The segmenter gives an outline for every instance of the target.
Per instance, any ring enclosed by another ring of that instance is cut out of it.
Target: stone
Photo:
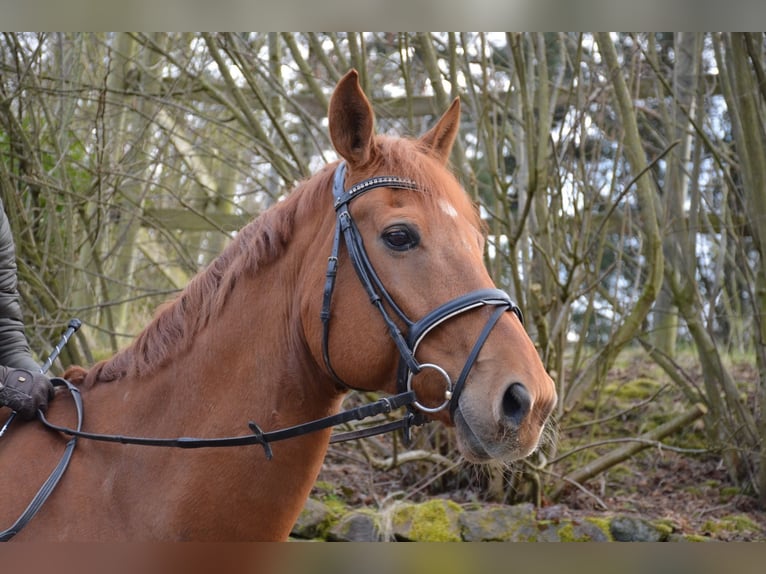
[[[524,537],[537,536],[535,510],[532,504],[520,504],[512,506],[493,506],[475,510],[469,510],[462,513],[459,518],[462,539],[466,541],[507,541],[514,540],[520,530],[525,530]]]
[[[615,541],[630,542],[656,542],[665,540],[668,535],[664,531],[654,526],[649,522],[640,518],[628,516],[617,516],[612,519],[610,523],[610,532],[612,537]]]
[[[292,537],[308,539],[323,537],[328,524],[332,517],[332,513],[329,507],[325,504],[309,497],[291,532]]]
[[[373,511],[363,510],[359,510],[350,512],[344,516],[334,525],[330,529],[328,533],[328,540],[333,541],[356,542],[375,542],[384,540],[379,523],[379,519]]]
[[[609,534],[592,521],[586,519],[585,521],[568,520],[556,528],[559,540],[563,542],[605,542],[610,540]]]

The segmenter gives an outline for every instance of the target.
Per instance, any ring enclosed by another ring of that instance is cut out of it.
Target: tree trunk
[[[646,172],[647,163],[638,129],[635,109],[625,79],[622,74],[622,68],[609,33],[598,33],[597,38],[598,46],[604,60],[615,98],[615,104],[622,126],[624,142],[624,152],[632,171],[639,178],[635,181],[637,202],[640,207],[644,249],[642,254],[645,259],[643,287],[631,310],[621,321],[607,343],[602,348],[597,357],[573,383],[564,399],[566,408],[576,405],[582,396],[598,382],[604,378],[620,352],[640,331],[661,287],[664,270],[664,260],[659,225],[659,215],[657,192],[650,175]]]
[[[687,167],[690,159],[691,141],[691,126],[688,116],[693,113],[702,44],[702,34],[680,32],[675,34],[675,50],[676,57],[671,86],[673,99],[670,108],[663,118],[669,142],[680,141],[680,145],[675,146],[666,157],[667,167],[662,193],[667,233],[664,240],[664,251],[669,272],[679,272],[683,269],[688,277],[690,267],[693,273],[696,251],[695,232],[690,228],[684,205],[689,198],[689,177]],[[668,356],[674,357],[678,326],[678,317],[671,290],[666,286],[659,294],[653,313],[653,340],[656,347]]]
[[[759,256],[755,274],[754,314],[756,318],[756,328],[754,332],[754,346],[759,366],[759,395],[761,415],[759,429],[752,428],[753,432],[759,432],[760,464],[760,476],[757,482],[761,507],[766,508],[766,420],[766,376],[763,371],[766,366],[766,269],[766,231],[760,218],[766,213],[766,134],[764,127],[766,121],[764,85],[758,86],[754,80],[762,75],[763,34],[732,33],[728,38],[730,47],[732,92],[729,100],[730,112],[737,115],[738,121],[733,121],[733,129],[738,151],[742,157],[740,165],[744,182],[743,197],[751,230]]]

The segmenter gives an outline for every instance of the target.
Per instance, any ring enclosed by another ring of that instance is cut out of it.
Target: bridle
[[[444,303],[417,321],[413,321],[406,315],[388,292],[369,259],[360,233],[349,211],[351,201],[369,191],[383,187],[414,191],[420,188],[416,181],[396,176],[376,176],[345,189],[346,164],[342,161],[335,170],[333,191],[336,225],[332,249],[328,262],[321,315],[323,326],[323,358],[326,368],[337,383],[346,389],[353,388],[340,378],[332,366],[329,353],[329,338],[332,298],[337,271],[341,237],[344,241],[348,254],[357,276],[373,304],[378,310],[398,351],[400,358],[397,374],[397,393],[412,391],[413,377],[425,369],[435,370],[445,381],[444,401],[436,406],[429,407],[416,400],[407,407],[411,414],[436,413],[448,407],[453,417],[468,375],[491,331],[505,311],[512,311],[523,324],[523,318],[520,308],[505,292],[498,289],[482,289],[473,291]],[[495,308],[476,341],[455,384],[445,369],[435,363],[420,363],[415,356],[419,345],[434,328],[459,315],[482,306],[491,306]],[[394,313],[406,330],[405,336],[388,310]],[[409,427],[405,427],[405,441],[409,441]]]
[[[345,163],[341,162],[335,171],[333,190],[336,224],[332,250],[328,261],[321,314],[323,329],[322,349],[325,366],[336,383],[345,389],[354,388],[342,381],[332,366],[329,351],[329,339],[332,300],[342,238],[359,280],[383,319],[400,356],[397,374],[397,394],[326,417],[291,427],[265,432],[254,422],[249,422],[250,434],[232,437],[212,438],[154,438],[101,434],[82,431],[83,405],[79,390],[68,381],[58,378],[51,379],[54,385],[68,388],[76,406],[77,418],[76,430],[48,422],[42,411],[38,411],[38,419],[49,429],[71,436],[61,460],[22,514],[11,527],[0,532],[0,541],[10,540],[32,519],[53,491],[68,466],[78,438],[115,443],[165,447],[193,448],[242,446],[255,444],[263,446],[267,459],[273,458],[270,443],[303,435],[349,422],[387,413],[404,406],[409,411],[402,419],[331,436],[331,444],[402,429],[405,444],[409,444],[411,427],[427,422],[425,414],[438,412],[448,408],[453,417],[468,375],[491,331],[504,313],[511,310],[523,324],[522,311],[503,290],[483,289],[473,291],[444,303],[417,321],[409,319],[385,288],[368,257],[360,234],[349,211],[349,202],[367,192],[382,187],[414,191],[420,189],[415,181],[395,176],[380,176],[367,179],[345,190]],[[455,384],[445,369],[435,363],[420,363],[415,356],[419,345],[432,330],[454,317],[483,306],[496,307],[478,337]],[[444,402],[433,407],[421,404],[413,387],[413,377],[425,369],[435,370],[445,381]],[[393,311],[405,328],[406,334],[402,333],[386,307]],[[63,340],[65,344],[73,329]]]

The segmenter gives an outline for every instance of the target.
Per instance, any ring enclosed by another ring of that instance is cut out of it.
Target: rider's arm
[[[17,269],[14,243],[9,222],[0,199],[0,365],[27,369],[33,372],[39,371],[40,367],[32,357],[28,341],[25,334],[19,295],[17,287]]]

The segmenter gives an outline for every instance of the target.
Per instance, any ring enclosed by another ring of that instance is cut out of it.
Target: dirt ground
[[[678,534],[699,536],[718,541],[766,541],[766,512],[758,509],[756,498],[733,484],[718,453],[707,450],[703,440],[703,423],[701,419],[662,441],[671,448],[650,447],[582,484],[580,488],[568,487],[555,502],[547,497],[557,480],[550,472],[530,473],[530,464],[516,463],[511,467],[478,467],[461,462],[450,431],[434,424],[419,430],[411,450],[421,455],[415,460],[387,468],[380,467],[397,450],[402,461],[408,455],[391,435],[331,446],[313,494],[352,507],[382,508],[395,500],[421,501],[434,497],[447,498],[463,504],[539,502],[541,516],[550,518],[625,514],[662,522]],[[688,405],[655,368],[644,361],[633,361],[612,371],[605,393],[609,397],[596,412],[600,418],[612,412],[624,414],[600,426],[597,433],[577,421],[560,426],[556,451],[560,454],[575,446],[611,437],[638,436],[651,421],[661,422]],[[548,468],[555,473],[565,473],[613,447],[602,447]],[[745,362],[732,367],[736,380],[745,383],[756,381],[755,367]],[[592,405],[585,405],[582,419],[595,414],[587,412]],[[535,492],[533,479],[540,481],[543,487]],[[690,376],[699,376],[691,365]],[[633,412],[630,405],[642,405]],[[539,467],[540,458],[531,462]]]

